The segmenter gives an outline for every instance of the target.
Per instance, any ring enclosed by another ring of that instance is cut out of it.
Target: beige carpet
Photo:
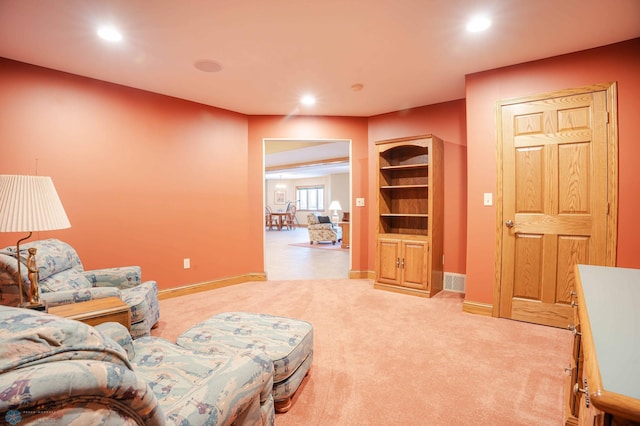
[[[463,313],[461,295],[443,292],[431,299],[402,295],[374,289],[370,280],[319,280],[315,281],[280,281],[247,283],[183,297],[161,300],[161,324],[151,333],[171,340],[195,323],[220,312],[236,310],[266,313],[304,319],[314,324],[314,360],[310,375],[297,395],[290,412],[277,415],[276,423],[281,426],[292,425],[559,425],[563,423],[564,368],[569,364],[572,337],[569,331],[530,324]]]

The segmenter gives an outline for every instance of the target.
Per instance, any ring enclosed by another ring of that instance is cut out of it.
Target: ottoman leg
[[[302,382],[294,394],[287,398],[283,400],[277,401],[274,402],[274,408],[277,413],[286,413],[292,407],[293,403],[293,398],[297,393],[303,386],[310,374],[311,368],[309,368]]]
[[[286,413],[291,408],[292,404],[292,398],[290,397],[286,399],[281,401],[275,401],[274,404],[275,411],[279,413]]]

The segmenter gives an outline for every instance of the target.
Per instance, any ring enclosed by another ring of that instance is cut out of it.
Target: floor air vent
[[[465,293],[465,286],[466,276],[462,274],[452,273],[444,273],[444,290],[456,292]]]

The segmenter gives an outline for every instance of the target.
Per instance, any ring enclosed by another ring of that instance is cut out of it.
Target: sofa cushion
[[[43,293],[54,292],[68,290],[74,290],[91,288],[92,286],[88,279],[79,271],[75,269],[67,269],[44,279],[40,278],[39,285],[40,291]]]
[[[45,240],[40,240],[27,243],[21,246],[21,256],[27,259],[29,247],[36,247],[37,251],[36,258],[39,275],[39,279],[42,280],[52,275],[72,268],[82,272],[83,266],[77,253],[73,247],[66,243],[57,239],[47,239]],[[12,250],[10,246],[4,250]],[[14,253],[16,248],[13,248]]]
[[[328,216],[318,216],[318,222],[321,223],[331,223],[330,217]]]
[[[141,284],[141,268],[138,266],[128,266],[122,267],[107,268],[88,271],[84,271],[83,274],[94,287],[107,287],[114,286],[122,289],[135,287]]]
[[[256,349],[261,350],[268,354],[274,365],[274,382],[278,383],[288,378],[304,361],[313,351],[313,328],[310,323],[302,320],[264,314],[241,312],[228,312],[216,315],[192,327],[177,338],[177,345],[208,354],[231,353],[249,349]]]
[[[136,353],[132,363],[137,374],[145,379],[162,407],[168,424],[182,425],[233,424],[239,413],[249,412],[252,418],[242,419],[242,424],[261,424],[260,403],[271,399],[271,389],[273,385],[273,364],[261,351],[244,351],[234,354],[199,354],[171,343],[165,339],[154,337],[143,337],[135,340]],[[274,424],[272,419],[266,424]]]

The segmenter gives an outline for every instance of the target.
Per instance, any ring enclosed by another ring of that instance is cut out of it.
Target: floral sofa
[[[307,215],[309,239],[311,244],[315,242],[324,242],[329,241],[333,244],[342,240],[342,231],[341,227],[330,222],[326,223],[320,223],[318,216],[314,213],[310,213]]]
[[[132,340],[124,327],[116,323],[104,323],[95,328],[79,322],[32,310],[0,306],[0,423],[20,426],[37,424],[58,425],[78,424],[87,425],[274,425],[275,419],[272,394],[273,378],[273,363],[260,351],[247,350],[232,355],[198,354],[156,337],[148,337]]]
[[[21,272],[24,285],[23,292],[23,300],[28,300],[30,284],[26,263],[28,249],[34,246],[37,250],[36,258],[39,277],[40,299],[47,307],[109,297],[119,297],[130,307],[131,317],[131,333],[134,338],[149,335],[151,329],[159,319],[158,289],[155,281],[141,282],[141,267],[133,266],[85,271],[76,251],[68,244],[57,239],[46,239],[23,244],[20,248],[20,257],[22,261]],[[0,250],[0,304],[10,306],[18,306],[20,300],[17,281],[17,256],[15,247],[11,246]]]

